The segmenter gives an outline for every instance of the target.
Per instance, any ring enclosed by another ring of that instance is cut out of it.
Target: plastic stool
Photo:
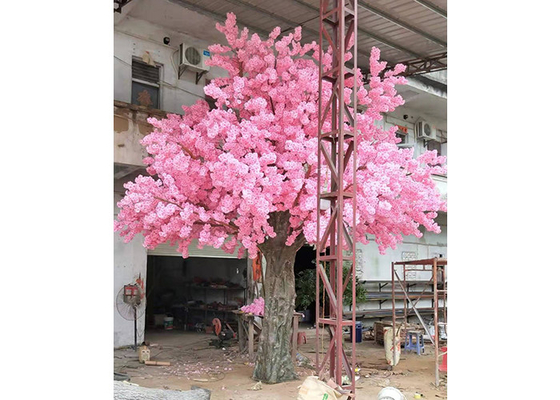
[[[418,331],[408,331],[406,337],[404,350],[416,351],[419,356],[424,351],[424,342],[422,333]],[[416,340],[413,343],[413,337]]]

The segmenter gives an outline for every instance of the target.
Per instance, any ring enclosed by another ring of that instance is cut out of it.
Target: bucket
[[[378,394],[378,400],[404,400],[405,398],[403,394],[397,389],[393,387],[384,387]]]
[[[362,336],[363,326],[361,321],[356,321],[355,329],[356,331],[356,338],[355,342],[357,343],[361,343],[362,341]],[[350,336],[352,339],[352,334],[353,330],[351,328],[350,332]]]
[[[173,328],[173,322],[174,318],[172,317],[165,317],[163,321],[164,323],[164,329],[167,330],[172,330]]]
[[[397,330],[395,340],[395,353],[396,363],[393,357],[393,327],[383,327],[384,344],[386,360],[389,365],[394,366],[398,363],[400,359],[401,349],[401,339],[400,335],[401,331],[401,327]]]

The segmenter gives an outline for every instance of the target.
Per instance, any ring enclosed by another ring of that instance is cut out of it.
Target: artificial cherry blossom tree
[[[255,258],[259,249],[267,260],[264,281],[265,316],[253,378],[269,383],[285,381],[296,377],[290,351],[291,323],[295,300],[294,263],[296,253],[305,242],[315,244],[317,232],[318,61],[319,47],[314,43],[301,45],[301,28],[279,39],[280,28],[275,28],[265,41],[255,34],[250,36],[246,28],[239,32],[234,14],[228,14],[225,24],[216,26],[226,37],[229,46],[214,45],[209,48],[213,55],[207,64],[226,69],[228,77],[214,79],[205,88],[205,93],[216,100],[216,108],[211,110],[205,100],[184,108],[184,115],[169,115],[164,120],[149,119],[155,130],[141,141],[150,155],[145,160],[149,176],[140,176],[125,185],[126,195],[118,204],[120,212],[114,226],[128,242],[138,233],[144,236],[144,245],[150,249],[167,242],[177,246],[183,257],[188,257],[188,246],[196,238],[200,247],[211,246],[242,255],[246,249],[250,258]],[[444,159],[432,151],[413,158],[413,149],[399,149],[394,127],[386,131],[378,125],[383,113],[392,111],[404,102],[394,87],[407,81],[397,75],[405,69],[401,64],[379,76],[387,65],[379,60],[379,50],[374,47],[371,51],[369,88],[363,85],[363,76],[358,72],[357,158],[357,216],[355,238],[364,244],[373,236],[382,254],[388,247],[395,248],[405,235],[422,236],[420,226],[437,233],[441,230],[434,221],[438,211],[445,211],[445,204],[441,199],[431,175],[445,173]],[[330,98],[331,86],[323,82],[323,105]],[[325,230],[330,210],[323,210],[320,219],[321,228]],[[330,50],[323,55],[325,70],[329,69],[332,59]],[[350,202],[345,206],[344,217],[351,222],[352,208]],[[348,79],[346,103],[350,104],[352,81]],[[327,182],[329,173],[326,164],[320,166]],[[328,116],[324,129],[330,128]]]

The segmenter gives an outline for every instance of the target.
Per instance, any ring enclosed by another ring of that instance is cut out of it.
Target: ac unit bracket
[[[178,79],[181,79],[182,74],[183,74],[186,69],[186,67],[184,66],[179,66],[178,73]]]
[[[196,75],[195,80],[197,86],[200,80],[207,72],[208,71],[203,71],[199,72],[195,72]],[[178,79],[181,79],[182,74],[189,68],[186,66],[179,66],[178,75]]]
[[[207,71],[203,71],[201,72],[196,72],[196,79],[195,81],[198,86],[198,84],[199,82],[203,75],[204,75],[208,72]]]

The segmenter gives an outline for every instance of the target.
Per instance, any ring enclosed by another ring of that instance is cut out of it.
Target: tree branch
[[[293,203],[293,206],[291,207],[295,207],[297,204],[306,185],[306,184],[305,180]],[[311,166],[310,166],[307,164],[303,164],[308,166],[308,168],[306,172],[304,180],[309,179],[309,177],[311,173]]]
[[[154,196],[155,199],[171,204],[176,206],[180,208],[181,209],[183,209],[184,208],[180,205],[176,203],[169,200],[164,199],[159,197]]]
[[[272,112],[275,116],[275,108],[271,97],[270,95],[268,96],[270,101]]]
[[[236,226],[230,223],[226,223],[224,222],[218,221],[212,218],[207,222],[201,221],[200,224],[205,224],[207,223],[214,226],[218,226],[230,229],[232,234],[238,233],[238,230]],[[155,199],[171,204],[176,206],[182,210],[184,210],[184,207],[174,202],[158,197],[154,196]],[[194,205],[197,207],[201,207],[205,209],[205,211],[208,211],[208,208],[202,205]]]
[[[197,157],[188,149],[182,145],[180,144],[181,147],[183,151],[187,153],[192,159],[202,161],[200,162],[204,162],[204,158],[199,156],[200,157]]]

